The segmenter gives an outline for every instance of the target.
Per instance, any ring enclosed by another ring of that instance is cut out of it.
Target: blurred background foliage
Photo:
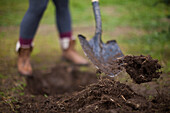
[[[129,54],[138,55],[142,54],[146,55],[150,55],[154,58],[159,59],[161,64],[164,66],[164,72],[170,72],[170,6],[170,0],[100,0],[100,4],[102,17],[103,27],[103,34],[104,32],[103,39],[104,41],[113,39],[117,40],[124,53],[125,54]],[[5,56],[2,54],[6,54],[6,56],[11,56],[11,57],[15,55],[12,50],[11,49],[15,48],[15,44],[17,40],[19,32],[19,26],[22,19],[29,5],[27,0],[0,0],[0,47],[3,48],[5,44],[6,49],[1,50],[0,57]],[[72,15],[73,25],[74,28],[94,27],[94,19],[91,4],[91,0],[70,0],[70,6]],[[47,8],[41,21],[41,25],[55,25],[55,9],[53,5],[52,0],[50,0]],[[54,43],[51,38],[49,38],[44,40],[49,42],[47,49],[55,48],[58,50],[58,45],[56,48]],[[35,50],[33,55],[42,52],[41,45],[43,38],[41,40],[36,42],[38,46]],[[17,28],[13,31],[6,31],[3,29],[7,29],[12,26]],[[88,31],[87,32],[82,34],[88,35]],[[9,50],[9,48],[12,52],[5,52]],[[78,33],[82,33],[81,29]],[[49,37],[54,37],[49,34]],[[79,51],[82,51],[81,48],[79,48]],[[117,33],[118,31],[118,35],[114,35]],[[89,35],[90,37],[92,34]],[[79,47],[81,46],[78,44]],[[48,53],[52,54],[51,52]]]

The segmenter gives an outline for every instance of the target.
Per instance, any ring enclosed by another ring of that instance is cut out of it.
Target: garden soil
[[[75,113],[154,113],[156,112],[161,113],[165,113],[170,111],[170,96],[166,93],[158,93],[154,98],[150,100],[134,91],[127,85],[114,80],[114,78],[108,77],[97,77],[95,73],[81,71],[73,66],[69,66],[60,64],[53,68],[50,72],[44,74],[38,71],[34,72],[34,76],[30,78],[26,78],[27,85],[25,89],[25,95],[18,98],[19,101],[13,102],[12,106],[13,110],[23,113],[62,113],[66,112],[66,113],[70,112]],[[158,65],[156,60],[153,60],[148,57],[140,56],[138,57],[130,56],[125,57],[123,62],[126,63],[125,67],[127,71],[134,80],[138,80],[142,77],[138,77],[139,73],[146,78],[140,81],[136,81],[136,83],[139,83],[151,81],[151,79],[145,80],[148,76],[152,76],[148,78],[158,78],[158,74],[160,77],[160,73],[155,74],[155,70],[160,69],[160,66]],[[147,70],[147,74],[142,71],[138,71],[150,66],[154,66],[151,71]],[[11,112],[10,108],[12,107],[5,105],[4,110]],[[137,66],[139,65],[134,63],[136,62],[140,64],[144,62],[151,62],[145,65]],[[134,72],[129,71],[135,68],[140,67]],[[130,65],[130,69],[128,68]]]

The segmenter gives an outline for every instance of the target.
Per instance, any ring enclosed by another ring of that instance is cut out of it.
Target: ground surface
[[[117,112],[123,113],[126,112],[147,112],[145,113],[151,112],[168,113],[170,109],[169,104],[170,99],[168,90],[169,86],[163,85],[162,84],[161,88],[159,83],[165,76],[162,75],[160,80],[156,80],[155,82],[145,83],[145,84],[149,85],[149,89],[145,86],[141,85],[137,86],[134,86],[134,83],[127,82],[121,83],[116,80],[115,82],[114,78],[106,77],[97,77],[95,73],[90,72],[86,72],[80,71],[78,67],[64,63],[60,63],[47,72],[34,71],[34,77],[25,78],[26,87],[23,83],[15,87],[17,88],[12,90],[12,92],[7,92],[11,94],[14,93],[13,98],[6,97],[1,95],[0,111],[3,112],[14,112],[12,111],[25,113],[36,112],[86,112],[84,113],[91,112]],[[10,87],[10,85],[6,82],[10,80],[10,83],[15,83],[19,78],[9,79],[7,81],[3,81],[8,85],[5,87]],[[4,87],[5,84],[0,88],[4,90],[8,90]],[[18,95],[17,93],[13,91],[17,91]],[[139,92],[142,91],[142,93]]]
[[[135,84],[127,73],[123,71],[113,80],[109,78],[105,79],[99,81],[98,74],[95,73],[96,70],[94,66],[86,67],[76,67],[60,61],[61,51],[58,41],[58,37],[55,26],[54,15],[54,8],[51,1],[44,15],[35,38],[35,47],[31,57],[31,61],[34,71],[34,78],[24,78],[18,74],[16,65],[17,55],[15,52],[15,45],[19,36],[19,25],[25,12],[28,7],[28,1],[18,0],[1,0],[0,3],[0,112],[33,112],[58,111],[62,112],[66,111],[83,112],[118,112],[116,111],[125,112],[148,112],[148,108],[152,112],[168,112],[169,106],[170,76],[170,22],[169,17],[170,7],[166,4],[166,0],[144,0],[140,1],[128,0],[104,0],[100,2],[102,15],[103,29],[103,37],[104,42],[109,40],[116,39],[124,54],[138,55],[142,54],[146,55],[150,54],[154,59],[158,59],[160,64],[163,66],[162,73],[159,79],[153,79],[151,82],[139,84]],[[73,21],[73,29],[75,38],[79,34],[83,34],[89,39],[94,35],[94,20],[90,1],[80,1],[71,0],[70,3]],[[84,55],[79,43],[77,39],[77,43],[76,47],[80,54]],[[121,109],[122,106],[125,109]]]
[[[115,82],[112,78],[105,78],[103,79],[102,79],[97,83],[92,84],[88,86],[81,91],[67,94],[47,97],[38,96],[38,98],[31,98],[31,99],[27,97],[23,98],[21,98],[20,102],[14,103],[15,106],[22,106],[19,108],[14,108],[17,110],[24,113],[37,112],[77,112],[84,113],[91,112],[95,113],[104,112],[119,112],[123,113],[128,112],[147,112],[145,113],[152,112],[157,112],[161,113],[169,112],[169,108],[170,102],[169,104],[170,97],[167,96],[169,95],[159,95],[152,100],[146,100],[146,98],[136,93],[128,86],[119,82]]]

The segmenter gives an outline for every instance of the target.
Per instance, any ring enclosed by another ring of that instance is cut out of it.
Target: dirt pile
[[[45,97],[43,96],[38,96],[35,98],[26,97],[21,99],[20,103],[18,103],[14,106],[18,105],[22,107],[15,109],[18,111],[24,113],[29,113],[36,112],[43,113],[41,112],[56,113],[64,112],[87,113],[139,113],[155,113],[153,112],[165,113],[169,111],[169,105],[170,98],[165,98],[166,96],[165,97],[160,95],[156,98],[151,101],[146,100],[145,97],[142,96],[136,93],[128,86],[119,82],[114,81],[113,78],[104,78],[106,79],[102,79],[97,83],[92,84],[88,86],[83,90],[79,92],[76,92],[62,95]]]
[[[110,78],[105,78],[107,79],[100,80],[98,83],[89,85],[87,88],[79,92],[75,93],[71,96],[66,96],[59,99],[59,97],[53,98],[43,99],[45,100],[39,99],[42,101],[33,102],[33,100],[30,104],[28,101],[20,108],[21,112],[36,112],[34,111],[43,112],[86,112],[84,113],[91,112],[102,112],[127,111],[131,111],[138,110],[142,111],[149,108],[150,107],[150,103],[146,101],[147,100],[143,97],[137,94],[133,91],[126,85],[119,82],[116,82]]]
[[[59,111],[66,112],[104,112],[111,111],[115,109],[119,109],[120,109],[120,111],[122,106],[123,110],[130,111],[137,109],[140,110],[145,109],[149,106],[146,105],[148,104],[146,100],[141,96],[138,95],[134,92],[127,86],[118,82],[116,82],[110,78],[102,80],[100,80],[97,84],[93,84],[89,86],[84,90],[73,95],[73,96],[66,99],[62,99],[59,101],[57,103],[58,109]],[[62,105],[62,107],[59,107],[58,105]]]
[[[145,56],[142,55],[138,56],[125,56],[122,61],[121,59],[120,62],[123,62],[123,66],[126,70],[126,71],[135,82],[139,84],[142,83],[151,81],[154,78],[159,78],[161,73],[163,73],[159,70],[161,69],[161,65],[158,62],[158,60],[153,60],[151,56]]]

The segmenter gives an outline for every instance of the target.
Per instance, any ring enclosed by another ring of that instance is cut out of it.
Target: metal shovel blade
[[[110,76],[115,76],[120,72],[121,72],[120,68],[119,68],[120,66],[121,65],[116,62],[117,58],[120,58],[124,56],[115,40],[109,41],[105,44],[105,43],[100,44],[100,45],[96,43],[96,36],[89,41],[87,41],[85,37],[81,35],[77,36],[79,37],[80,42],[85,54],[96,67],[106,74]]]
[[[102,32],[100,10],[98,1],[94,1],[96,2],[93,2],[93,7],[96,23],[96,32],[94,37],[89,41],[87,41],[85,37],[82,35],[78,35],[80,42],[85,54],[96,67],[106,74],[110,76],[116,76],[121,70],[119,69],[120,65],[121,64],[116,63],[117,58],[120,58],[124,56],[115,40],[108,41],[106,44],[102,42],[101,37]]]

